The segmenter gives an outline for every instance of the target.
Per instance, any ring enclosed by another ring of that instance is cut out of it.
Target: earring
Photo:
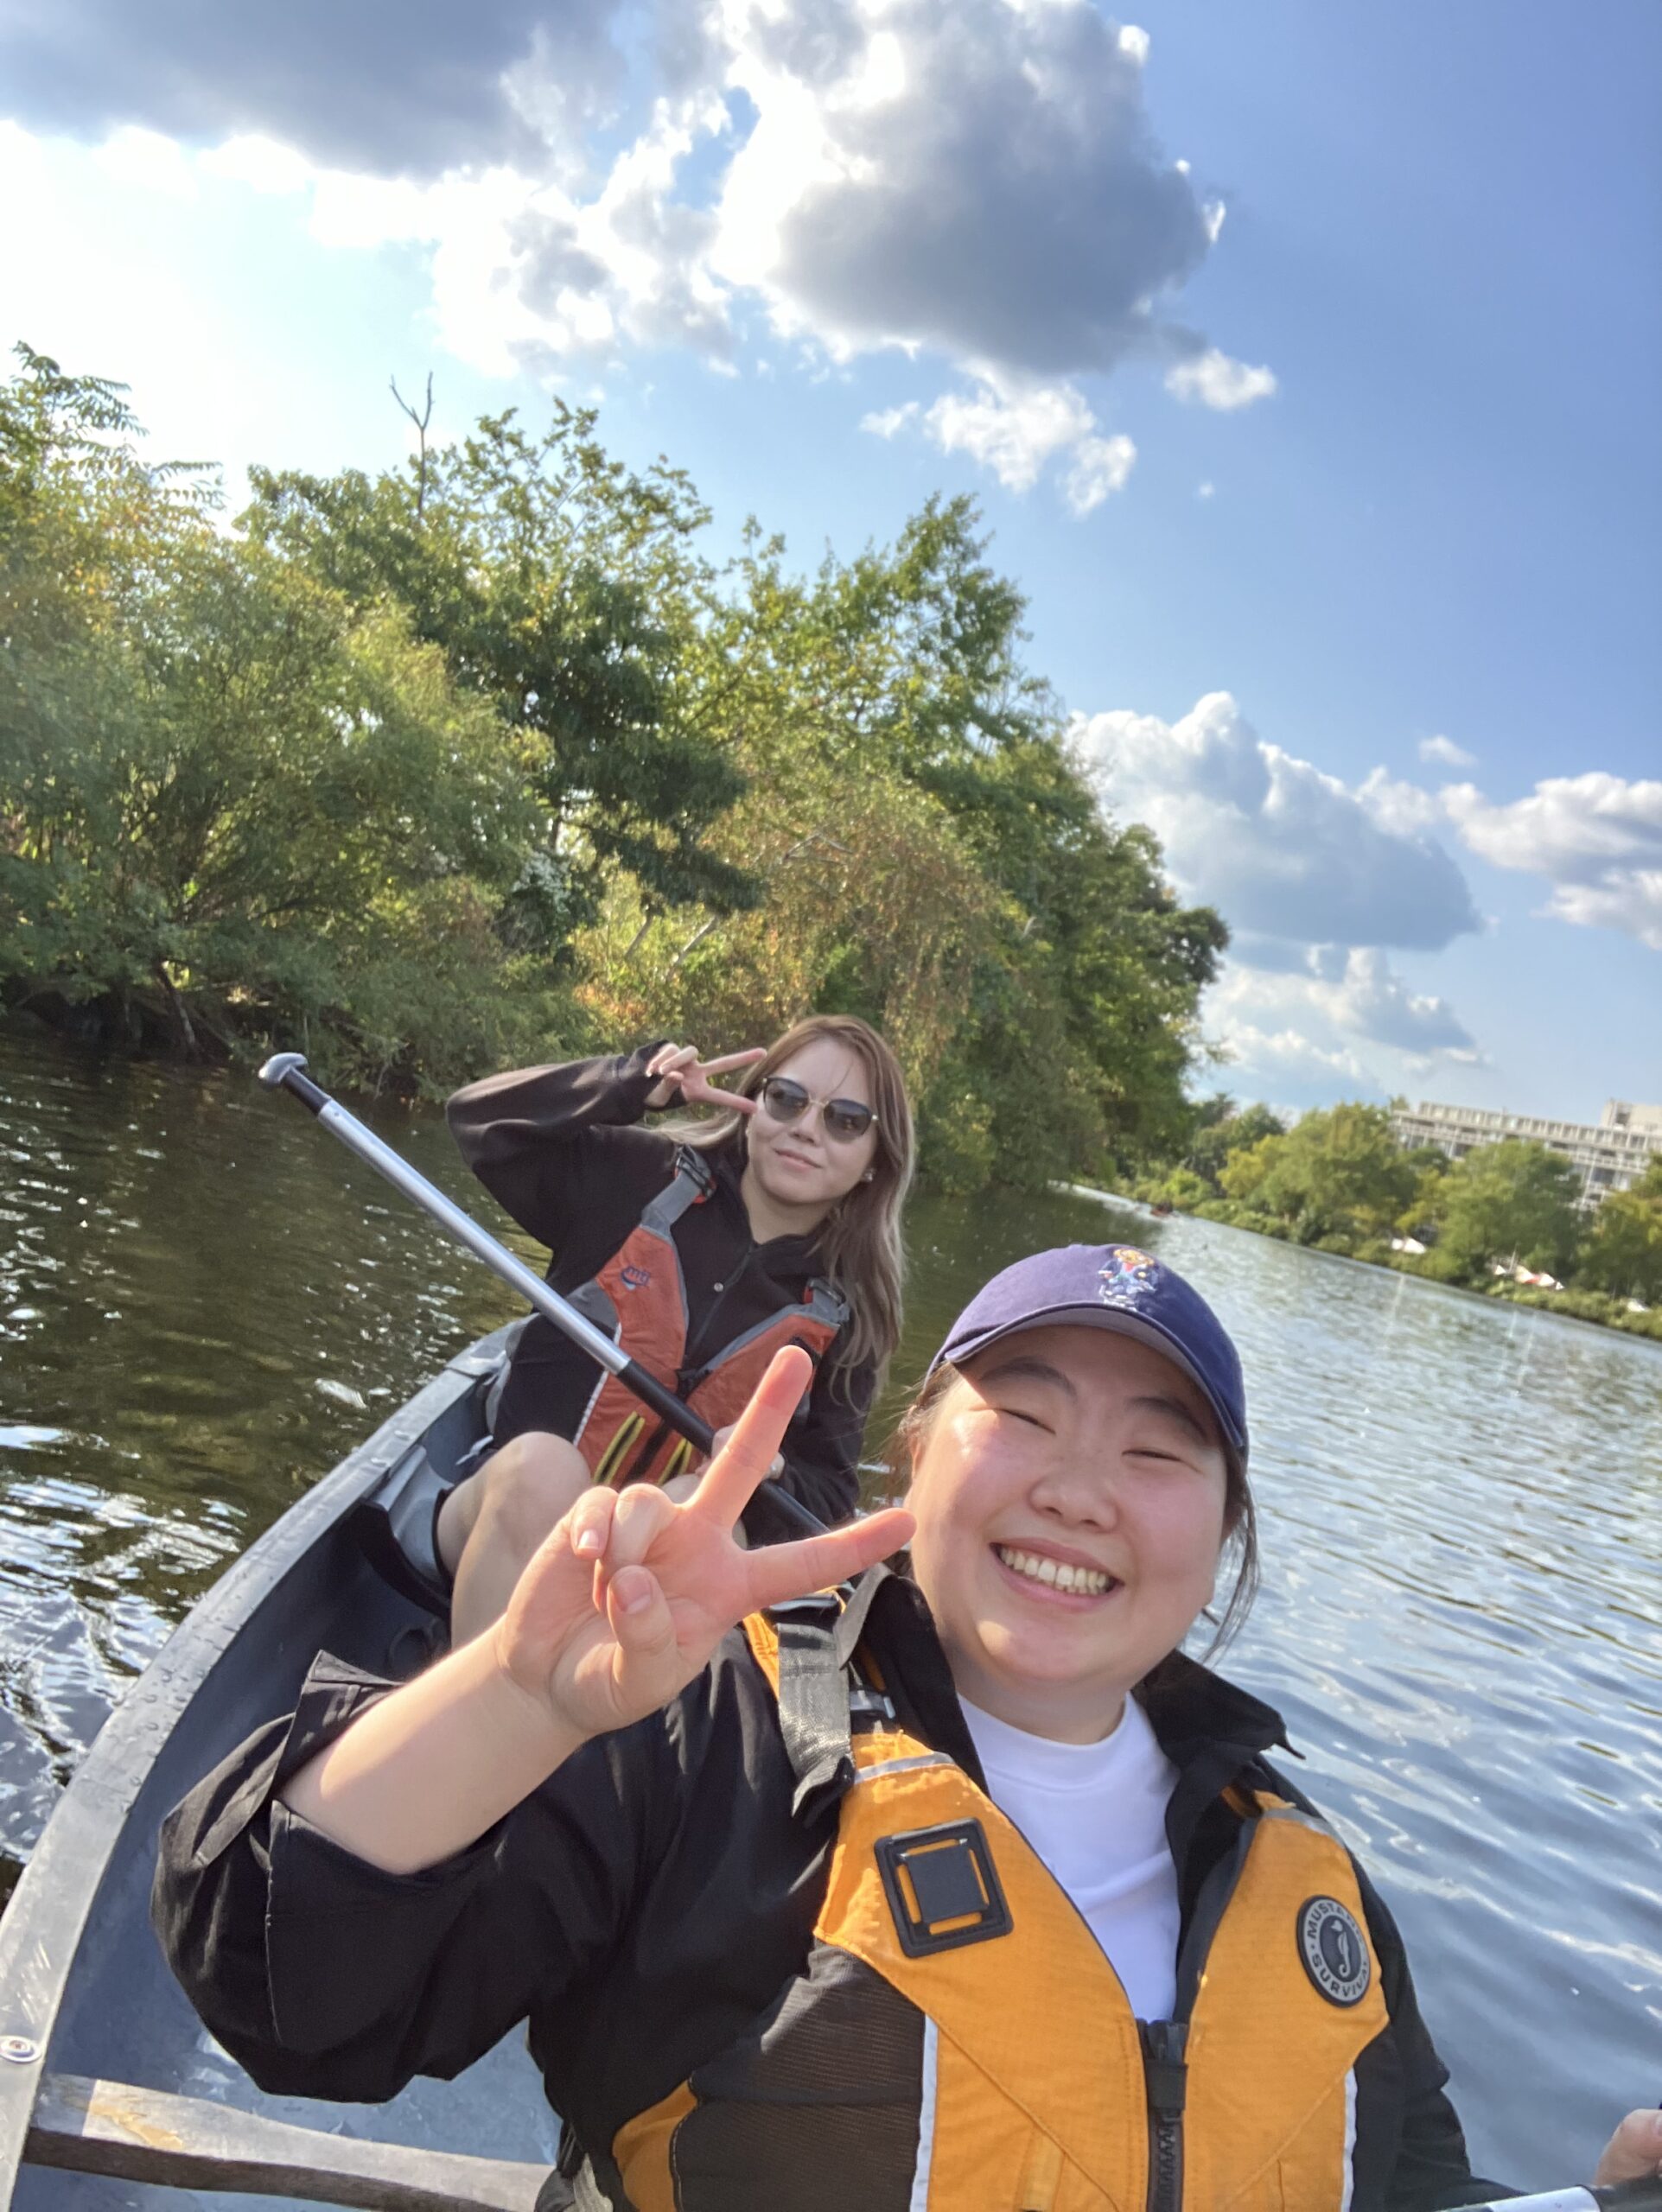
[[[860,1179],[863,1184],[869,1184],[874,1180],[875,1170],[869,1168],[863,1173]]]

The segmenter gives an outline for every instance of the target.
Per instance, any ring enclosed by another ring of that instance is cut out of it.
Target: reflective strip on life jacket
[[[652,1200],[620,1249],[570,1300],[640,1366],[672,1391],[680,1390],[687,1340],[689,1307],[673,1229],[688,1208],[709,1197],[711,1173],[698,1154],[683,1147],[671,1183]],[[848,1304],[829,1283],[815,1279],[802,1297],[745,1330],[708,1360],[685,1402],[714,1429],[736,1420],[777,1351],[792,1343],[801,1344],[818,1363],[849,1317]],[[692,1456],[691,1445],[663,1426],[615,1376],[602,1375],[573,1438],[596,1481],[664,1480],[682,1471]]]

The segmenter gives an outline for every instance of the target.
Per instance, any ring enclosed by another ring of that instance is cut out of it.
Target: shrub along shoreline
[[[1394,1140],[1388,1109],[1352,1102],[1304,1116],[1289,1128],[1262,1106],[1239,1109],[1225,1097],[1200,1109],[1206,1120],[1182,1159],[1131,1182],[1137,1201],[1521,1305],[1532,1306],[1662,1342],[1662,1154],[1628,1192],[1610,1193],[1590,1217],[1577,1209],[1580,1177],[1570,1161],[1538,1145],[1510,1141],[1475,1149],[1456,1162],[1432,1146],[1404,1149]],[[1514,1267],[1553,1276],[1560,1288],[1528,1285],[1514,1280]],[[1392,1249],[1392,1238],[1413,1240],[1423,1249]]]

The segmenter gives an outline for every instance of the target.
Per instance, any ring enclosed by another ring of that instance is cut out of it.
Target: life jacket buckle
[[[851,1722],[869,1722],[874,1726],[894,1723],[897,1716],[894,1702],[884,1692],[860,1684],[849,1690],[848,1703]]]
[[[908,1957],[918,1958],[1003,1936],[1014,1924],[980,1821],[972,1819],[903,1833],[878,1840],[874,1850],[902,1949]]]

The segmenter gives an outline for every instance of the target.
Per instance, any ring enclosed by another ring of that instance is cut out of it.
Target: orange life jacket
[[[648,1203],[639,1224],[595,1277],[571,1295],[570,1301],[655,1378],[678,1395],[715,1429],[734,1421],[746,1405],[777,1350],[800,1344],[818,1363],[850,1316],[849,1303],[827,1280],[812,1279],[799,1298],[784,1305],[705,1357],[692,1376],[685,1371],[689,1320],[685,1287],[672,1230],[689,1207],[707,1201],[715,1184],[702,1154],[685,1146],[678,1151],[672,1180]],[[647,1411],[617,1378],[602,1374],[573,1437],[595,1479],[618,1484],[643,1479],[661,1482],[683,1471],[693,1448]]]
[[[830,1753],[823,1679],[802,1698],[799,1671],[780,1688],[782,1621],[787,1669],[800,1669],[801,1636],[784,1609],[744,1624],[754,1656],[781,1698],[781,1728],[806,1730],[821,1786],[834,1757],[843,1794],[825,1889],[806,1965],[762,2019],[614,2136],[610,2158],[631,2212],[742,2212],[792,2203],[792,2177],[841,2157],[849,2205],[939,2212],[1332,2212],[1348,2203],[1356,2058],[1389,2022],[1359,1883],[1347,1850],[1320,1819],[1270,1792],[1226,1793],[1243,1825],[1224,1883],[1198,1904],[1179,1974],[1181,2020],[1140,2024],[1089,1926],[1013,1824],[953,1762],[884,1719]]]

